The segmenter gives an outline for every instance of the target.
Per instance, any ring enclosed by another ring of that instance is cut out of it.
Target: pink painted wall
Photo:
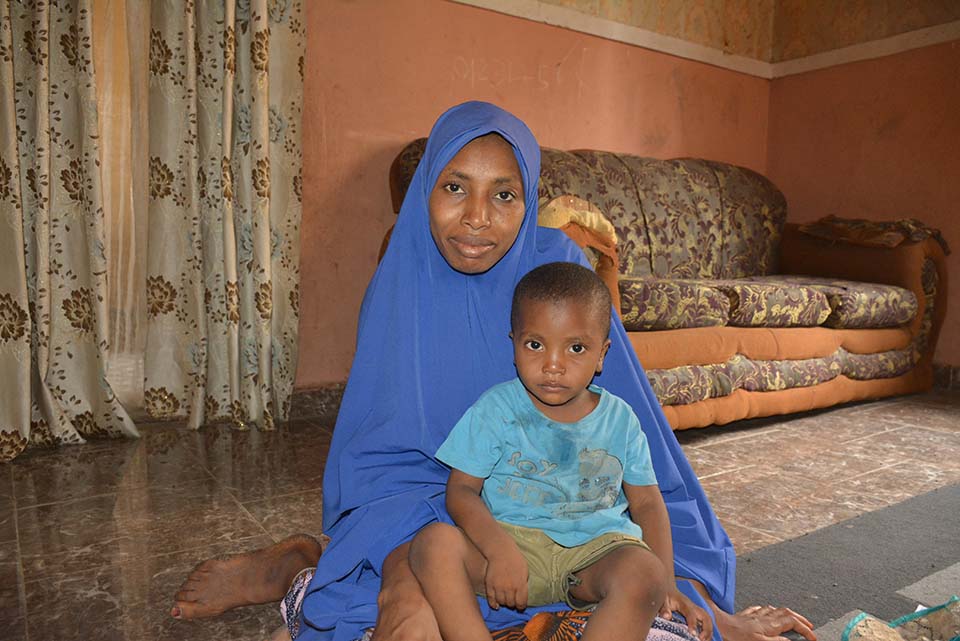
[[[603,39],[440,0],[327,0],[306,3],[307,41],[304,113],[304,207],[302,229],[300,360],[296,383],[301,389],[346,379],[353,354],[358,310],[365,286],[374,271],[380,239],[394,220],[386,178],[391,160],[408,141],[427,134],[435,118],[447,107],[469,99],[492,100],[526,120],[543,145],[561,148],[594,148],[661,157],[690,155],[732,162],[766,172],[769,81]]]
[[[960,40],[869,61],[853,63],[774,80],[771,86],[767,175],[784,191],[789,205],[788,219],[803,223],[829,214],[887,220],[913,216],[941,230],[956,252],[947,258],[950,281],[948,313],[935,356],[936,362],[960,366],[960,106]]]

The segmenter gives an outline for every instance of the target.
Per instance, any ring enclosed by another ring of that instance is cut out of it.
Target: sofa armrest
[[[558,228],[583,250],[590,248],[596,250],[597,258],[594,262],[594,270],[607,287],[610,293],[613,306],[618,316],[621,316],[621,304],[620,300],[618,258],[616,247],[603,242],[594,231],[584,227],[576,222],[569,222]]]
[[[802,233],[798,225],[789,223],[785,226],[780,247],[780,272],[785,275],[805,275],[884,284],[902,287],[914,293],[919,305],[918,313],[908,329],[916,339],[923,329],[925,317],[929,319],[925,347],[921,356],[921,363],[930,363],[946,312],[947,280],[946,260],[942,247],[931,237],[918,242],[905,242],[895,247],[883,247],[860,245],[821,239]]]

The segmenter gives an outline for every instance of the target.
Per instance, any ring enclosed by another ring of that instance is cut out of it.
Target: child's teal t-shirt
[[[448,465],[472,476],[485,479],[481,495],[494,517],[499,521],[541,530],[560,545],[571,547],[583,544],[603,533],[618,532],[642,537],[642,529],[629,519],[622,482],[640,486],[657,484],[646,439],[630,406],[620,398],[592,384],[590,389],[601,395],[598,406],[579,422],[569,424],[552,421],[536,408],[519,379],[515,378],[486,391],[457,423],[435,456]]]

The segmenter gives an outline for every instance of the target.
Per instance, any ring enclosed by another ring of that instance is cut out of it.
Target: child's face
[[[522,300],[516,325],[511,334],[514,346],[514,360],[520,379],[534,403],[547,417],[559,422],[574,422],[586,416],[596,405],[597,399],[587,388],[594,376],[602,370],[603,359],[610,345],[595,311],[572,301],[553,302],[547,301]]]

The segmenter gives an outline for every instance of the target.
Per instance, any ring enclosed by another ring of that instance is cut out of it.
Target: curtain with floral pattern
[[[137,435],[136,429],[103,375],[106,340],[104,217],[98,159],[98,125],[91,45],[91,9],[89,0],[24,0],[0,4],[0,255],[0,461],[11,460],[31,445],[78,443],[91,436]]]
[[[287,417],[296,365],[299,303],[299,226],[301,214],[301,121],[304,32],[301,3],[296,0],[227,0],[216,2],[152,2],[149,43],[149,192],[148,249],[146,269],[147,331],[145,358],[144,406],[148,414],[157,419],[186,418],[190,427],[227,420],[240,427],[252,423],[265,430]]]

